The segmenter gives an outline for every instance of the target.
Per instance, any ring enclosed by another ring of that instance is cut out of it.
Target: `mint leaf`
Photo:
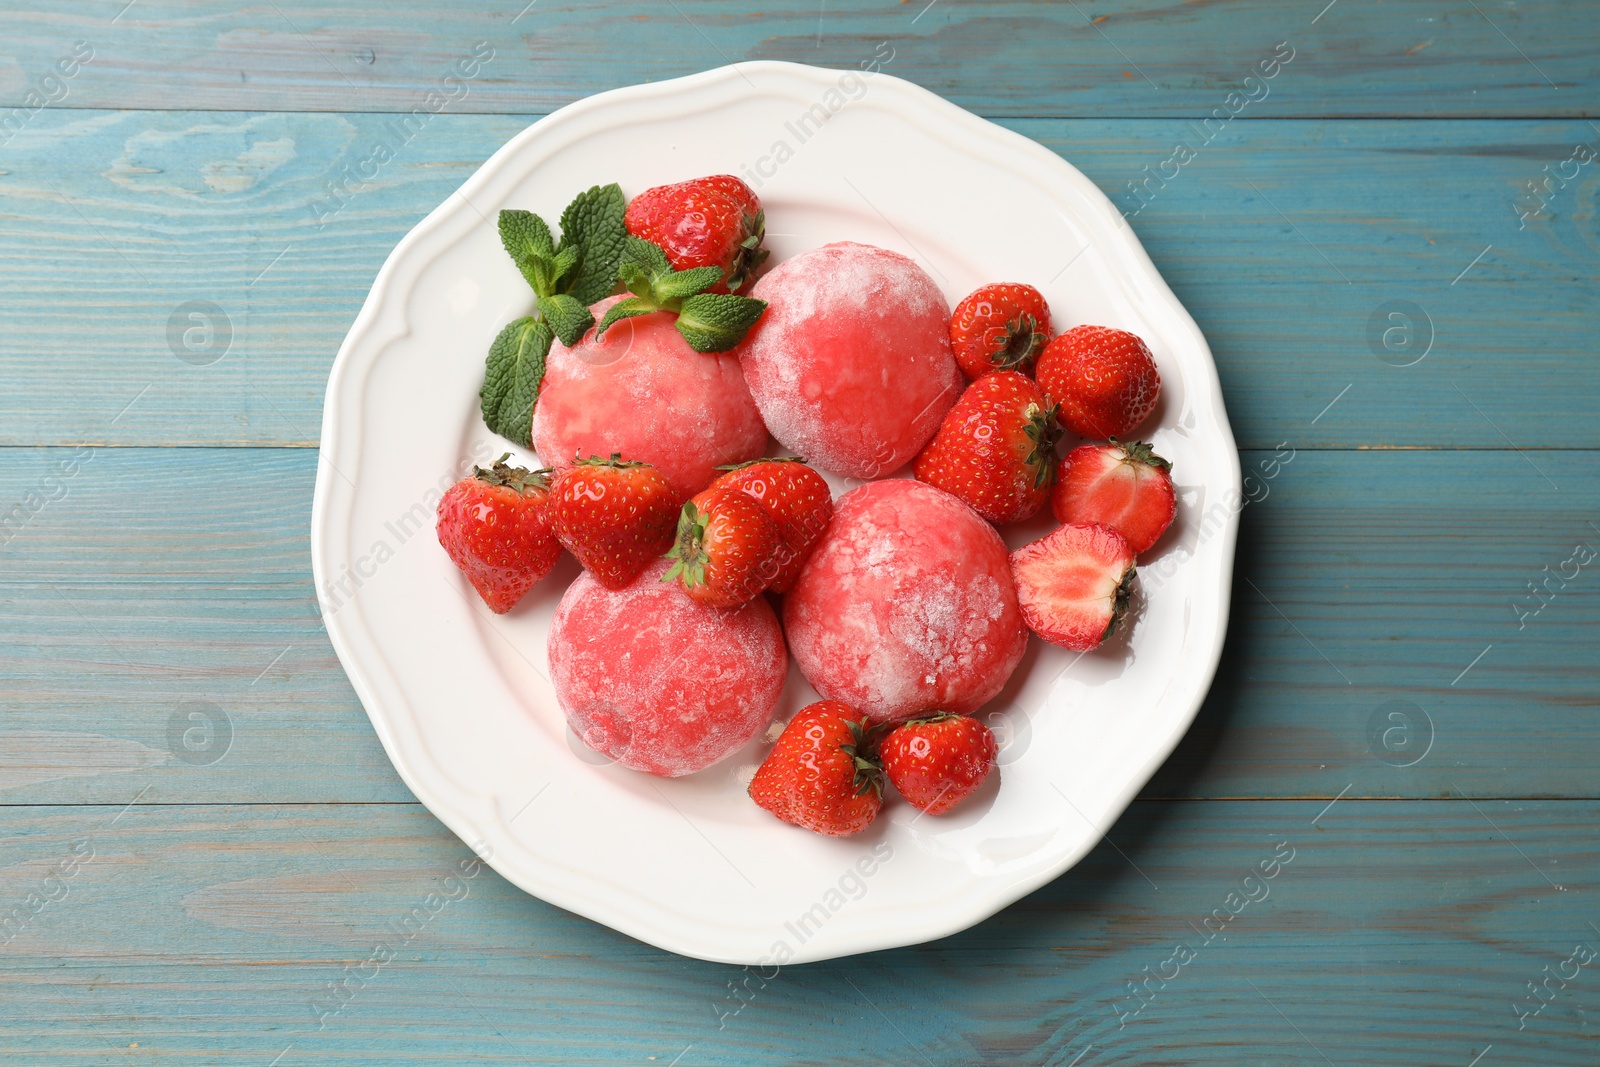
[[[581,258],[581,251],[575,246],[562,245],[558,250],[552,261],[551,272],[552,285],[557,293],[562,293],[570,286],[565,284],[574,268],[578,265]]]
[[[531,425],[533,410],[545,372],[546,358],[553,337],[548,324],[532,317],[525,317],[513,321],[504,328],[492,344],[487,358],[485,379],[480,392],[480,404],[485,424],[494,432],[524,447],[531,445]]]
[[[564,290],[581,303],[589,305],[609,295],[616,286],[618,261],[627,237],[624,221],[626,202],[618,184],[595,186],[575,197],[563,212],[560,221],[562,232],[561,249],[573,248],[578,253],[576,270]]]
[[[630,236],[625,240],[617,270],[619,278],[628,289],[640,297],[653,298],[657,281],[674,273],[663,250],[651,242]]]
[[[707,266],[672,273],[656,280],[654,287],[654,296],[664,302],[681,299],[700,292],[722,280],[724,274],[720,268],[713,266]]]
[[[594,323],[593,316],[587,307],[570,295],[558,294],[553,296],[540,296],[536,298],[536,304],[545,321],[564,345],[573,346]]]
[[[522,210],[501,210],[499,217],[499,230],[503,246],[536,294],[543,295],[553,292],[557,273],[555,266],[556,249],[549,227],[538,215]]]
[[[692,348],[701,353],[726,351],[736,346],[768,306],[765,301],[726,294],[696,294],[682,300],[676,327]]]
[[[596,337],[602,337],[608,328],[619,320],[649,313],[660,310],[655,303],[646,299],[635,297],[630,297],[619,301],[608,309],[600,322]]]
[[[498,226],[503,245],[514,261],[536,255],[545,258],[554,257],[556,248],[549,226],[537,215],[529,211],[514,209],[500,210]]]

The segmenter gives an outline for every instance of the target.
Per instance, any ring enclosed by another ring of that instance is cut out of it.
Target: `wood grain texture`
[[[1236,122],[1205,145],[1189,122],[1080,120],[1010,122],[1082,168],[1127,212],[1157,264],[1208,336],[1220,369],[1235,434],[1245,446],[1600,447],[1600,368],[1590,352],[1597,255],[1593,216],[1600,180],[1591,175],[1561,191],[1524,230],[1514,208],[1520,185],[1598,134],[1577,122]],[[383,116],[43,113],[0,158],[0,321],[0,372],[9,387],[0,402],[0,444],[315,444],[328,368],[379,267],[397,240],[530,119],[452,115],[436,120],[370,183],[356,183],[347,207],[320,226],[314,206],[382,128]],[[1380,360],[1368,332],[1392,300],[1415,304],[1409,347]],[[1183,138],[1200,151],[1167,183],[1158,171]],[[189,320],[190,301],[215,305]]]
[[[1465,1066],[1491,1044],[1495,1064],[1591,1067],[1600,983],[1590,962],[1519,1032],[1515,1007],[1582,942],[1600,952],[1592,894],[1600,878],[1594,802],[1343,802],[1325,811],[1323,802],[1136,803],[1092,854],[1066,875],[976,928],[925,946],[779,970],[747,970],[673,957],[526,896],[486,869],[462,878],[472,854],[418,806],[169,806],[13,809],[0,850],[0,901],[8,911],[43,890],[56,898],[16,922],[0,964],[8,994],[0,1005],[0,1045],[9,1062],[56,1065],[193,1062],[218,1065],[395,1064],[838,1064],[872,1062],[952,1065],[1336,1064],[1345,1067]],[[1181,942],[1195,955],[1180,967],[1168,962]]]
[[[450,107],[471,112],[544,111],[607,88],[677,76],[743,60],[778,59],[853,69],[886,41],[894,50],[888,69],[982,113],[997,115],[1207,115],[1281,41],[1296,49],[1295,65],[1275,95],[1284,115],[1524,116],[1593,114],[1600,25],[1557,0],[1343,3],[1248,0],[1183,4],[1167,1],[1089,5],[1034,0],[979,3],[800,4],[757,9],[731,0],[661,0],[607,5],[517,0],[446,6],[410,0],[381,5],[287,0],[227,7],[157,0],[98,0],[74,11],[7,9],[0,22],[12,59],[0,88],[15,100],[79,39],[93,45],[94,58],[70,84],[69,106],[223,110],[408,111],[444,86],[454,64],[483,41],[494,57]]]
[[[1600,623],[1600,560],[1562,567],[1579,543],[1600,551],[1600,515],[1573,506],[1600,494],[1600,472],[1585,452],[1300,452],[1283,464],[1271,452],[1244,455],[1258,501],[1244,506],[1228,646],[1216,682],[1194,728],[1146,793],[1160,797],[1389,796],[1598,796],[1593,768],[1600,753],[1593,652]],[[124,802],[149,783],[149,801],[383,801],[410,798],[388,767],[316,617],[305,541],[316,455],[304,450],[98,449],[0,554],[0,798],[9,803]],[[0,502],[51,494],[50,471],[74,450],[0,449]],[[232,746],[214,762],[184,762],[168,729],[175,717],[211,708],[227,716]],[[1144,583],[1155,584],[1197,534],[1181,526],[1144,564]],[[1564,570],[1578,574],[1535,599],[1526,586]],[[400,545],[402,552],[435,551],[430,536]]]

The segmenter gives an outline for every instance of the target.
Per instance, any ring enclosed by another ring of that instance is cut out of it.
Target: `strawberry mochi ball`
[[[839,241],[783,261],[757,281],[750,294],[770,305],[737,349],[749,388],[773,437],[817,466],[840,475],[868,479],[888,474],[908,462],[928,442],[959,395],[964,381],[949,344],[950,309],[935,282],[909,258],[884,248]]]
[[[777,617],[763,597],[735,609],[711,608],[692,601],[677,583],[660,580],[668,561],[653,563],[627,588],[611,592],[585,571],[568,588],[553,619],[547,649],[557,699],[573,732],[593,749],[630,768],[669,778],[696,772],[737,751],[765,729],[774,714],[787,672],[787,653]]]
[[[784,601],[784,624],[790,647],[804,675],[822,696],[860,708],[876,722],[904,720],[935,709],[969,714],[999,693],[1023,656],[1028,639],[1011,576],[1006,547],[993,527],[956,497],[926,484],[902,478],[864,484],[839,498],[830,527]]]
[[[696,353],[674,327],[672,314],[656,313],[618,321],[598,340],[592,328],[572,349],[553,341],[533,417],[532,443],[542,462],[562,470],[576,459],[621,453],[622,458],[655,464],[684,501],[709,484],[719,465],[745,462],[764,455],[768,435],[734,355]],[[618,298],[608,298],[592,306],[597,321]]]

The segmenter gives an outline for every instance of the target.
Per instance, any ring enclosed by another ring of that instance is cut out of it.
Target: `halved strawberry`
[[[692,599],[712,607],[734,607],[753,599],[767,588],[779,570],[782,541],[777,524],[759,502],[736,487],[714,485],[689,500],[682,508],[675,545],[668,554],[676,561],[661,577],[664,582],[677,578]]]
[[[1055,446],[1059,436],[1055,412],[1034,380],[1014,371],[995,371],[972,382],[945,417],[936,435],[914,462],[914,477],[958,497],[992,523],[1019,521],[1034,515],[1047,501],[1057,462]]]
[[[1095,648],[1113,633],[1124,615],[1134,574],[1135,555],[1124,538],[1112,528],[1095,523],[1065,524],[1049,535],[1011,553],[1010,562],[1024,623],[1044,640],[1078,652]]]
[[[712,488],[726,486],[739,489],[759,502],[777,523],[783,543],[777,573],[769,587],[774,593],[785,593],[792,586],[811,551],[831,522],[833,505],[829,486],[823,477],[797,457],[781,457],[757,460],[729,467],[712,484]]]
[[[580,460],[557,475],[551,486],[551,520],[557,538],[604,587],[615,590],[627,587],[644,568],[672,544],[680,497],[657,468],[645,462],[623,460],[618,453],[605,460],[595,457]]]
[[[1060,523],[1096,522],[1113,528],[1123,535],[1134,554],[1142,554],[1156,542],[1175,518],[1176,498],[1170,473],[1171,463],[1155,453],[1149,443],[1120,444],[1114,440],[1108,445],[1085,445],[1074,449],[1061,461],[1052,498],[1052,512]]]
[[[998,749],[991,729],[972,717],[941,712],[930,717],[911,720],[894,728],[880,743],[880,757],[889,780],[912,805],[932,815],[944,814],[979,787],[994,768]]]
[[[758,805],[785,821],[829,836],[846,836],[863,830],[873,822],[882,806],[882,768],[868,757],[866,743],[867,723],[865,715],[843,702],[823,700],[801,709],[791,720],[750,783],[749,794]]]

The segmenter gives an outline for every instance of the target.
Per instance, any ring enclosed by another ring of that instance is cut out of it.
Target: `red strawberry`
[[[880,743],[880,759],[891,784],[914,806],[934,816],[947,812],[981,785],[996,765],[997,748],[993,734],[985,724],[968,716],[940,713],[928,718],[911,720],[893,729]]]
[[[1102,440],[1127,436],[1152,413],[1160,393],[1160,376],[1147,345],[1136,335],[1107,327],[1080,325],[1056,337],[1039,357],[1034,373],[1045,394],[1060,405],[1060,423],[1078,435]]]
[[[1010,562],[1023,619],[1030,629],[1047,641],[1075,651],[1085,651],[1098,646],[1113,633],[1124,614],[1134,573],[1134,554],[1123,537],[1110,527],[1094,523],[1066,524],[1045,537],[1011,553]]]
[[[642,569],[671,546],[681,498],[656,468],[648,463],[622,460],[617,453],[607,460],[592,456],[559,473],[551,485],[551,521],[557,538],[604,587],[615,590],[628,586]]]
[[[914,463],[914,477],[957,496],[993,523],[1024,520],[1037,512],[1048,498],[1056,463],[1055,444],[1059,436],[1054,411],[1034,381],[1015,371],[996,371],[971,383],[945,418],[938,432]]]
[[[980,287],[961,301],[955,308],[950,325],[950,339],[957,362],[968,377],[974,379],[995,370],[1031,371],[1038,356],[1050,339],[1051,323],[1049,308],[1041,293],[1031,286],[1018,283],[995,283]]]
[[[841,702],[823,700],[801,709],[786,727],[750,783],[749,794],[756,803],[784,821],[830,836],[846,836],[863,830],[873,822],[881,808],[883,779],[880,766],[865,755],[866,719],[859,711]]]
[[[662,576],[663,582],[677,577],[691,598],[712,607],[734,607],[751,600],[767,588],[779,568],[783,545],[777,523],[755,499],[734,487],[711,486],[684,504],[678,524],[676,543],[669,553],[676,561]]]
[[[718,175],[652,188],[636,196],[627,206],[624,225],[630,234],[661,246],[675,271],[714,265],[724,271],[724,279],[708,291],[718,293],[739,292],[748,287],[768,253],[760,247],[764,234],[764,213],[757,195],[741,180],[730,175]]]
[[[507,464],[508,452],[488,470],[474,466],[474,475],[457,482],[442,496],[437,509],[437,535],[441,544],[493,612],[508,612],[532,587],[552,570],[562,550],[552,531],[547,510],[549,489],[545,471],[533,472]]]
[[[825,531],[832,518],[833,504],[828,484],[816,471],[796,457],[757,460],[729,467],[712,483],[712,487],[730,486],[741,490],[758,501],[777,523],[782,542],[777,573],[769,587],[774,593],[785,593],[792,586],[812,549]]]
[[[1131,551],[1140,555],[1156,542],[1174,519],[1176,507],[1170,462],[1154,453],[1149,443],[1121,444],[1113,440],[1109,445],[1084,445],[1073,450],[1061,461],[1052,498],[1053,515],[1061,523],[1098,523],[1111,527],[1125,538]]]

